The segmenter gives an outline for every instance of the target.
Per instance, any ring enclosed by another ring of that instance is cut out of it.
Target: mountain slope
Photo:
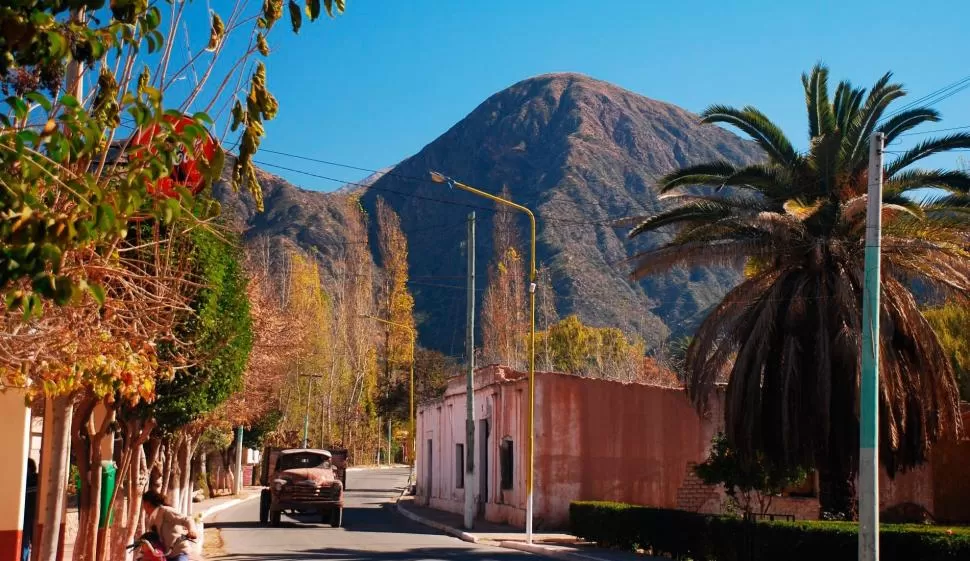
[[[356,200],[351,193],[339,192],[324,192],[304,190],[279,177],[259,170],[257,175],[263,190],[265,212],[257,213],[251,196],[245,188],[235,193],[224,179],[213,186],[213,196],[222,206],[222,214],[234,229],[242,233],[245,240],[250,240],[260,237],[268,238],[273,244],[294,245],[317,257],[319,261],[331,274],[334,263],[342,257],[348,244],[368,243],[366,239],[351,239],[348,235],[348,221],[353,219],[352,212],[359,212]]]
[[[631,265],[623,261],[648,242],[627,242],[624,230],[611,227],[608,222],[614,218],[656,210],[659,202],[653,184],[658,177],[680,166],[717,159],[748,163],[760,158],[755,146],[718,127],[700,125],[696,116],[675,106],[650,99],[601,81],[576,74],[550,74],[524,80],[494,95],[432,143],[376,181],[362,196],[364,206],[371,212],[379,195],[397,209],[410,242],[409,258],[423,344],[461,355],[465,317],[463,299],[465,217],[470,209],[478,212],[477,263],[478,287],[484,286],[486,267],[492,256],[491,231],[492,204],[481,198],[428,181],[428,170],[435,170],[495,194],[507,185],[513,199],[535,210],[538,218],[538,260],[552,280],[560,313],[578,313],[584,322],[599,326],[611,325],[642,336],[650,345],[657,345],[671,330],[679,334],[696,323],[703,311],[739,279],[735,270],[700,268],[632,283],[626,279]],[[529,237],[525,217],[519,222],[523,250]]]

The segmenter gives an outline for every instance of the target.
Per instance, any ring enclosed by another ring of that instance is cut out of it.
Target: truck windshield
[[[319,454],[307,453],[299,453],[295,454],[289,454],[280,456],[277,466],[279,471],[294,469],[311,468],[315,468],[319,467],[326,468],[330,467],[327,457]]]

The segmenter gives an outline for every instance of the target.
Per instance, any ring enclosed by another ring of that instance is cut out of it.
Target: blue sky
[[[460,120],[490,95],[528,76],[557,71],[578,71],[696,112],[713,103],[754,104],[776,120],[802,148],[806,142],[803,95],[799,75],[820,60],[831,66],[834,82],[844,77],[866,87],[890,69],[916,98],[970,74],[970,35],[966,32],[970,3],[955,1],[858,0],[799,2],[773,1],[533,0],[449,1],[441,0],[348,0],[346,15],[308,25],[295,37],[284,20],[270,37],[274,51],[269,60],[269,86],[282,104],[278,118],[268,124],[264,147],[369,168],[389,166],[414,153]],[[937,105],[945,120],[926,129],[970,125],[970,88]],[[367,173],[303,162],[265,153],[258,159],[354,181]],[[291,181],[306,188],[330,190],[340,185],[283,172]],[[956,158],[947,158],[931,164],[951,166]]]

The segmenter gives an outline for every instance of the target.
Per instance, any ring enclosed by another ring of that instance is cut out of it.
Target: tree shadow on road
[[[534,561],[535,557],[517,551],[469,546],[467,547],[417,547],[411,548],[403,547],[397,551],[387,552],[341,548],[324,548],[291,552],[269,553],[235,554],[217,557],[212,561],[288,561],[311,560],[337,560],[350,561],[355,560],[400,561],[416,559],[429,560],[464,559],[514,561]]]
[[[342,530],[357,533],[397,533],[420,534],[440,534],[440,532],[412,522],[398,514],[393,503],[379,502],[381,503],[364,503],[378,505],[378,507],[344,507]],[[310,530],[321,529],[333,529],[315,513],[285,515],[278,528],[261,525],[256,520],[248,521],[217,521],[206,524],[206,528],[222,530],[246,530],[269,531],[285,529],[291,530],[302,529]]]

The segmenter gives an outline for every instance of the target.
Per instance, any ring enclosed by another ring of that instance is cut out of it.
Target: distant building
[[[722,427],[722,391],[712,401],[711,413],[703,419],[688,400],[683,389],[594,379],[556,373],[536,373],[536,436],[534,509],[536,530],[566,527],[569,503],[575,500],[608,500],[702,512],[721,513],[724,496],[719,488],[705,485],[693,474],[693,466],[707,458],[712,438]],[[528,397],[528,376],[505,367],[489,366],[475,371],[476,469],[480,475],[475,490],[480,518],[523,527],[525,522]],[[460,376],[451,380],[443,398],[420,406],[417,418],[418,451],[417,502],[431,507],[454,512],[463,512],[465,444],[465,378]],[[970,461],[970,440],[939,444],[929,465],[891,479],[883,477],[882,506],[915,502],[941,520],[970,521],[970,490],[960,472]],[[818,518],[817,483],[811,480],[806,487],[772,500],[771,512],[809,519]],[[965,411],[966,422],[970,422],[970,411]]]

